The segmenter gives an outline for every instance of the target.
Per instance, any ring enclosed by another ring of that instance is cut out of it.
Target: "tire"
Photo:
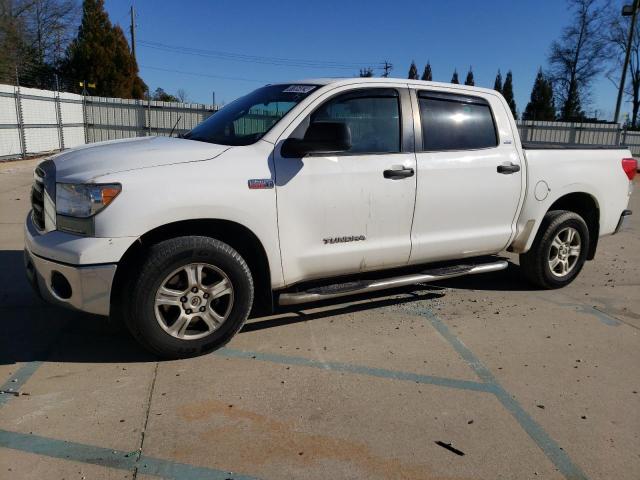
[[[254,288],[251,272],[243,258],[230,246],[213,238],[201,236],[186,236],[167,240],[152,246],[140,269],[139,274],[125,285],[124,300],[124,318],[126,326],[137,341],[156,356],[168,359],[186,358],[207,353],[223,346],[238,332],[248,317],[253,302]]]
[[[586,260],[590,242],[587,224],[581,216],[573,212],[563,210],[549,211],[545,216],[531,248],[528,252],[520,255],[520,268],[526,279],[537,287],[545,289],[554,289],[564,287],[573,281],[582,269]],[[573,230],[573,239],[567,243],[569,236]],[[560,261],[552,270],[552,265],[556,260]],[[579,251],[576,255],[576,245],[579,245]],[[558,249],[559,244],[564,246]]]

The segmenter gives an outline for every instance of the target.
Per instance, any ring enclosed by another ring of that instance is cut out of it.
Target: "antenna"
[[[172,137],[173,133],[175,130],[178,124],[181,119],[181,116],[179,116],[174,125],[170,133],[169,137]]]

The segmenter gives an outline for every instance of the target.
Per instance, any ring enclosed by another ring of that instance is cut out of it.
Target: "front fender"
[[[272,282],[276,285],[283,284],[278,238],[275,188],[250,189],[247,182],[252,179],[272,179],[271,152],[273,146],[263,141],[251,146],[233,148],[214,160],[172,165],[120,173],[100,178],[105,182],[118,182],[122,184],[122,192],[107,208],[96,217],[95,232],[98,237],[138,237],[165,225],[182,221],[208,219],[225,220],[239,224],[252,231],[263,245],[272,268]]]

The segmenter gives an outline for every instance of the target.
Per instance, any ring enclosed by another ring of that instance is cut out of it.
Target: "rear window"
[[[436,151],[469,150],[488,148],[497,146],[498,138],[493,118],[489,104],[483,99],[475,97],[424,92],[419,92],[419,100],[423,140],[423,151]]]

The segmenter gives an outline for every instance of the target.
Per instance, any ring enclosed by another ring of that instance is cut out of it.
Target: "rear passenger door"
[[[419,115],[415,116],[416,123],[417,185],[415,214],[412,230],[412,249],[410,264],[459,258],[498,252],[506,247],[512,234],[514,219],[519,204],[522,186],[520,159],[512,137],[510,120],[500,97],[488,94],[474,96],[438,91],[412,89],[412,102]]]

